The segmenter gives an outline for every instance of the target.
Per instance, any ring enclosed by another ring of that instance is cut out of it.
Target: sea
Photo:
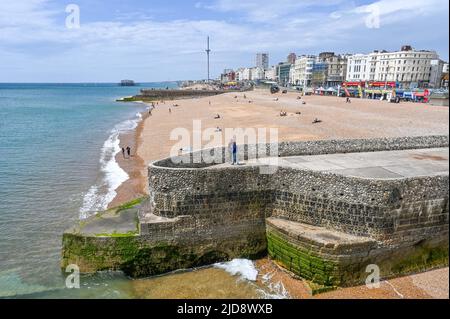
[[[178,86],[177,82],[158,83],[144,83],[131,87],[122,87],[117,84],[0,84],[0,298],[286,298],[287,294],[283,287],[269,288],[255,284],[255,266],[250,260],[235,260],[203,268],[186,270],[162,276],[136,280],[127,277],[120,272],[107,272],[80,276],[80,288],[68,288],[66,281],[69,274],[60,269],[61,243],[63,232],[75,223],[97,211],[105,209],[115,196],[117,187],[129,178],[114,159],[119,150],[120,134],[135,129],[141,119],[140,113],[146,109],[145,104],[116,102],[118,98],[137,94],[141,88],[174,88]]]

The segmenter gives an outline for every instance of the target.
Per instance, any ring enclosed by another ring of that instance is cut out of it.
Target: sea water
[[[105,209],[116,194],[117,187],[129,178],[127,173],[121,169],[114,157],[119,151],[119,136],[121,132],[134,129],[140,119],[139,115],[145,108],[144,104],[115,102],[117,98],[137,94],[142,87],[175,87],[177,83],[148,83],[138,87],[122,87],[112,84],[0,84],[0,297],[41,298],[167,298],[255,298],[263,296],[261,288],[252,284],[258,273],[251,261],[241,260],[218,264],[213,267],[140,280],[131,280],[120,273],[110,272],[81,276],[81,289],[67,289],[65,285],[66,274],[60,270],[61,241],[64,230],[96,211]]]
[[[143,104],[114,102],[117,98],[138,94],[140,87],[121,87],[115,84],[0,84],[0,296],[27,294],[60,287],[61,279],[59,264],[62,232],[77,220],[93,211],[105,208],[115,195],[115,189],[129,177],[115,162],[114,156],[118,149],[118,134],[122,131],[134,129],[137,124],[136,114],[144,109]],[[153,83],[144,87],[166,87],[167,83]]]

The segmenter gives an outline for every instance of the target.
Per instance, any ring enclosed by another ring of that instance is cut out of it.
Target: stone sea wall
[[[382,267],[383,278],[448,264],[448,230],[449,220],[448,197],[448,174],[396,179],[368,179],[280,166],[270,174],[262,173],[261,167],[253,165],[212,167],[216,164],[202,161],[202,154],[219,154],[219,160],[227,160],[229,155],[224,147],[156,161],[149,166],[149,197],[136,212],[139,219],[138,233],[130,238],[101,238],[68,232],[63,241],[65,256],[63,266],[73,261],[85,265],[82,270],[120,269],[132,276],[147,276],[239,257],[253,258],[267,253],[294,274],[326,286],[342,286],[361,283],[366,275],[365,270],[366,264],[375,263]],[[448,147],[448,136],[416,137],[281,143],[277,145],[280,157],[288,156]],[[274,145],[265,144],[254,147],[240,146],[241,160],[265,156],[256,150],[274,150]],[[316,227],[313,236],[309,227]]]
[[[213,90],[187,90],[171,89],[167,90],[159,89],[142,89],[140,95],[135,96],[135,99],[150,100],[170,100],[192,98],[198,98],[202,97],[213,96],[221,94],[226,93],[225,91]]]

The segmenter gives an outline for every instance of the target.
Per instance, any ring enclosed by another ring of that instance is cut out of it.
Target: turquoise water
[[[90,211],[103,208],[114,194],[114,188],[127,176],[114,162],[114,155],[117,150],[118,133],[135,127],[138,119],[137,113],[144,110],[143,104],[114,102],[116,98],[137,94],[141,87],[175,87],[176,83],[152,83],[134,87],[120,87],[114,84],[0,84],[0,297],[17,296],[49,297],[62,296],[73,297],[88,296],[97,288],[96,297],[127,297],[126,291],[121,288],[128,280],[119,274],[104,274],[84,278],[84,284],[88,289],[60,293],[64,283],[64,277],[59,268],[61,240],[61,234],[79,218],[88,215]]]

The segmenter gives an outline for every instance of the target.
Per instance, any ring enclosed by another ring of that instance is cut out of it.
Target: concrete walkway
[[[329,172],[342,175],[378,179],[393,179],[422,176],[430,176],[448,174],[449,170],[449,148],[434,148],[432,149],[423,149],[373,152],[319,155],[307,156],[298,156],[278,158],[268,158],[243,162],[242,165],[264,165],[277,160],[279,166],[325,172]],[[210,168],[232,166],[229,164],[221,164]]]

